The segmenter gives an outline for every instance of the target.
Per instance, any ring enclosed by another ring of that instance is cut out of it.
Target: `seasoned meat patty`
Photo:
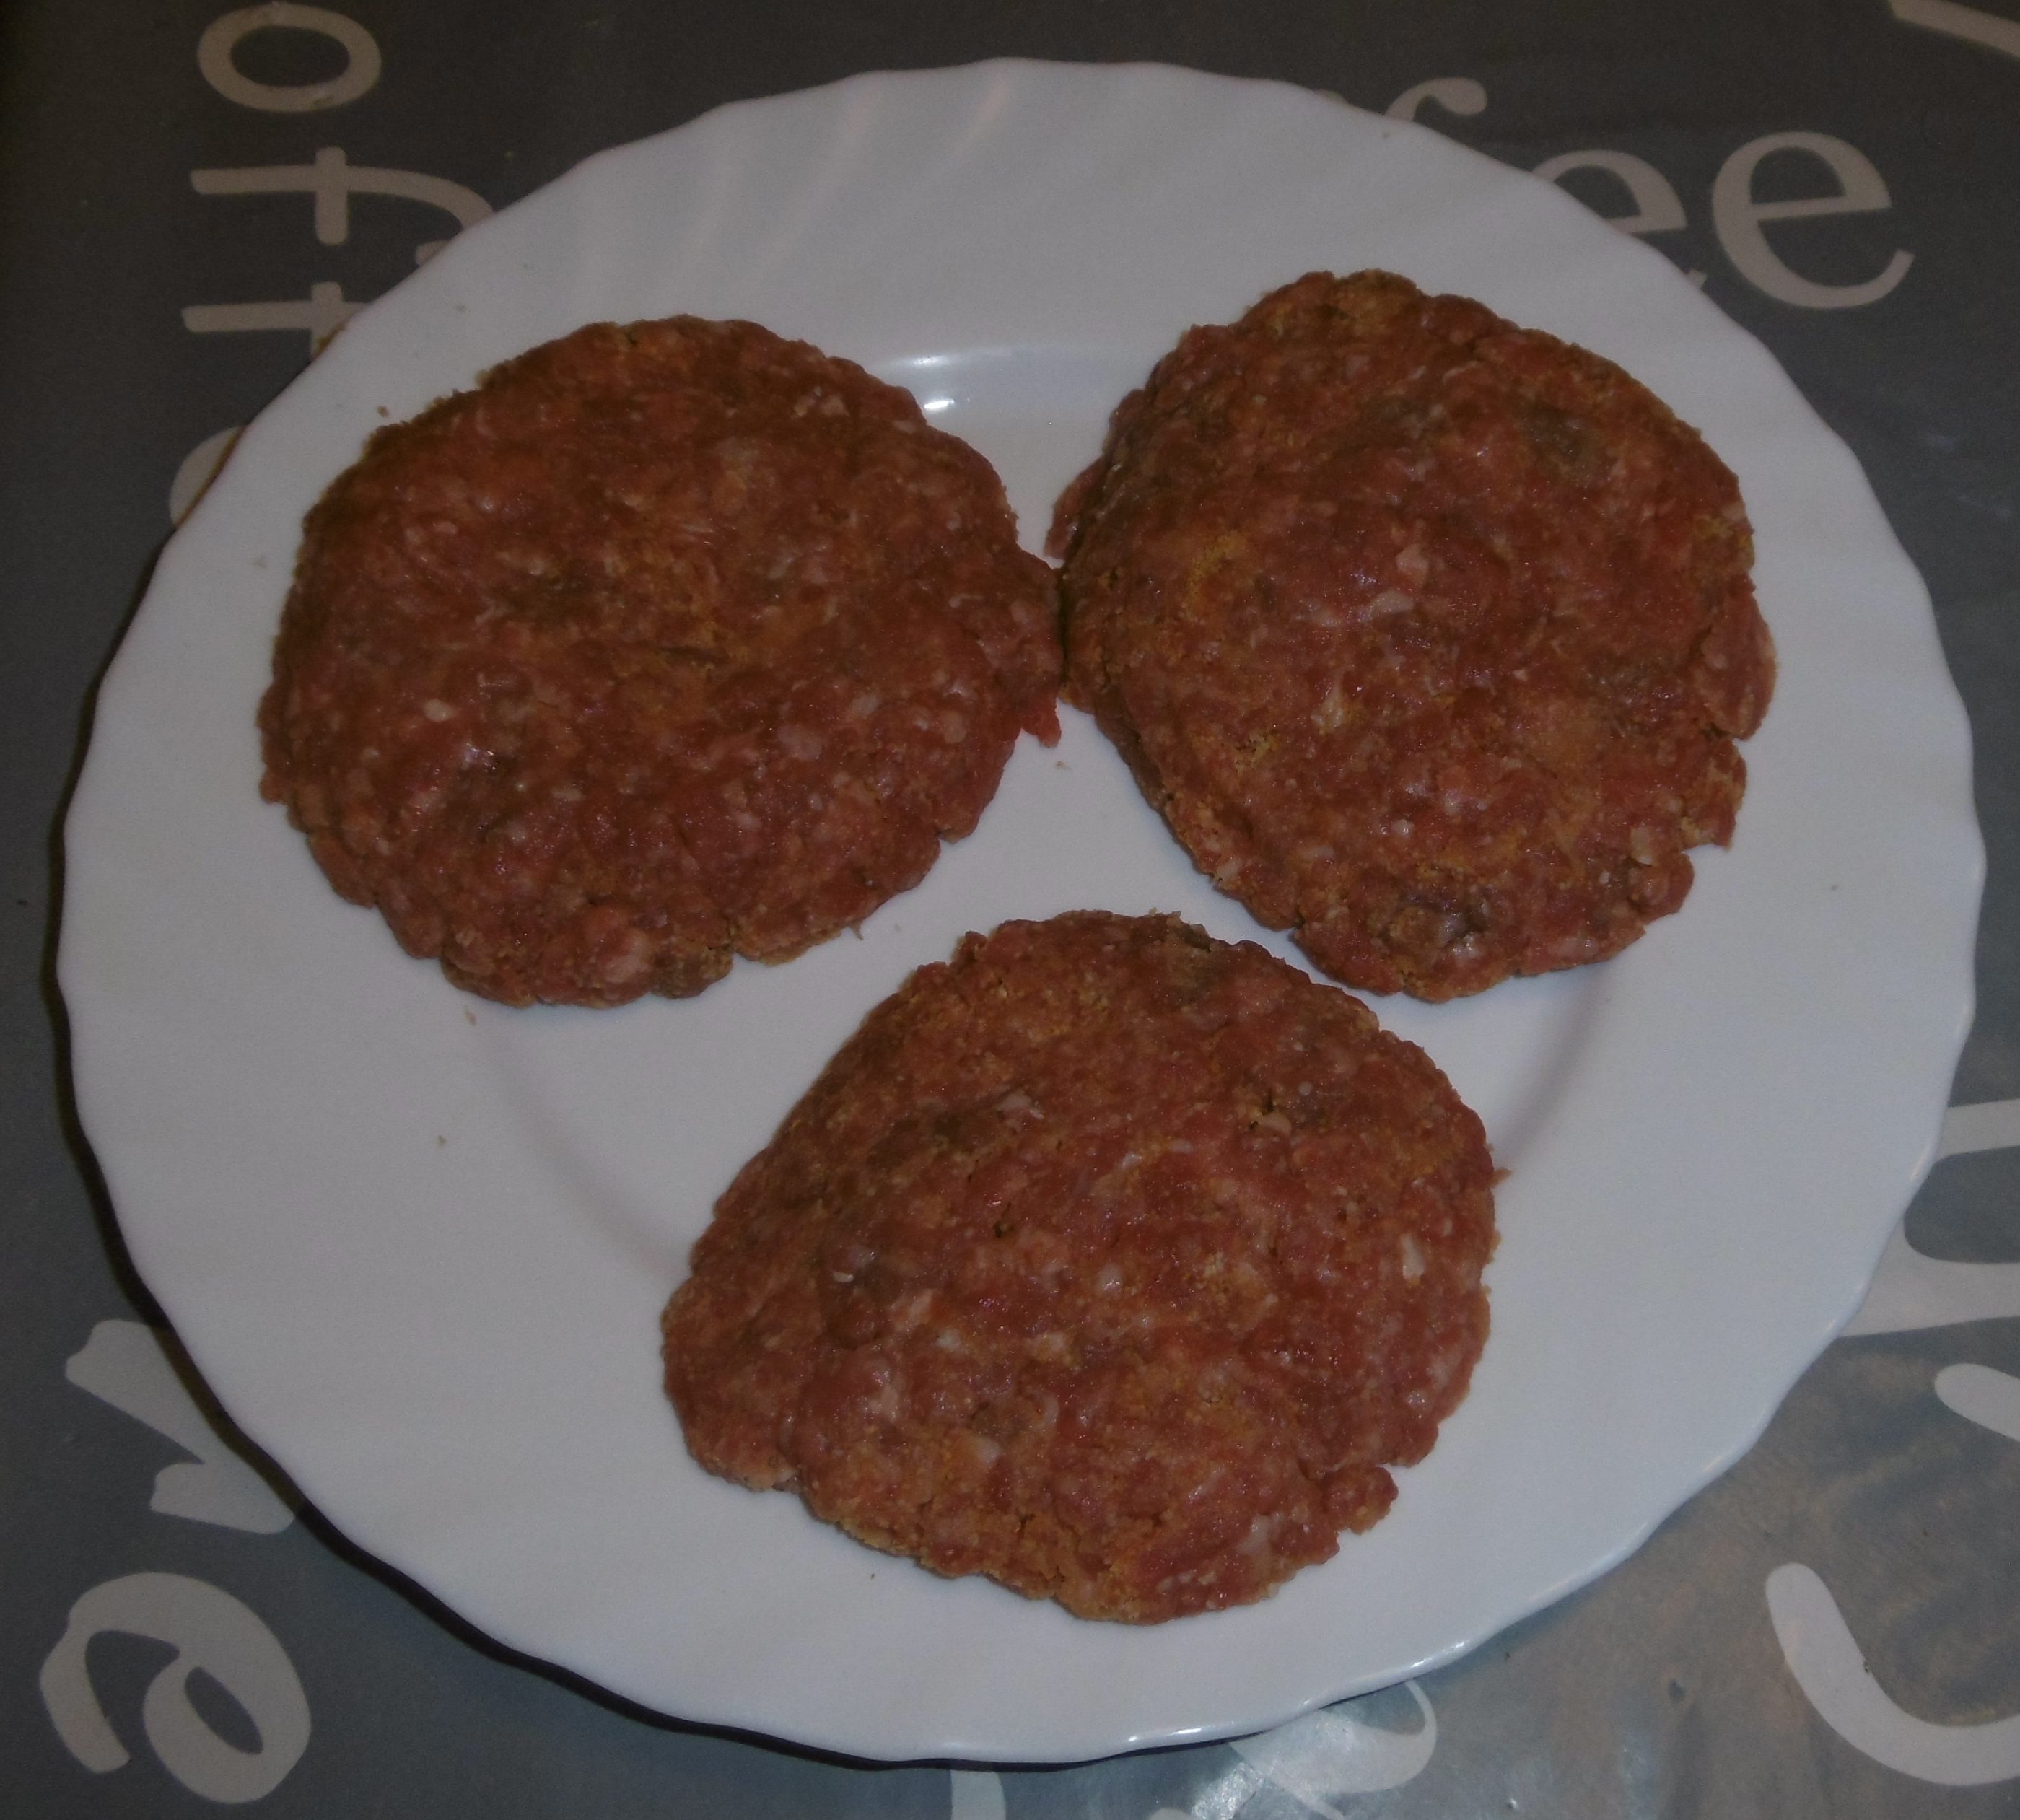
[[[1733,742],[1758,725],[1774,685],[1774,653],[1749,583],[1751,537],[1735,478],[1695,433],[1624,372],[1589,352],[1504,321],[1478,303],[1373,271],[1342,278],[1314,273],[1266,297],[1233,325],[1193,328],[1115,412],[1103,452],[1060,501],[1053,532],[1067,618],[1068,699],[1093,713],[1198,866],[1270,927],[1288,929],[1321,968],[1354,986],[1441,1000],[1611,955],[1681,903],[1693,878],[1688,847],[1731,840],[1746,770]]]
[[[1381,1031],[1364,1006],[1249,944],[1226,945],[1173,918],[1082,912],[965,938],[950,963],[924,967],[872,1013],[721,1201],[663,1319],[666,1384],[699,1462],[749,1487],[795,1489],[817,1516],[946,1575],[980,1573],[1084,1617],[1147,1622],[1257,1599],[1384,1515],[1396,1492],[1387,1466],[1419,1460],[1464,1393],[1488,1327],[1481,1273],[1495,1244],[1491,1161],[1480,1122],[1420,1049]]]
[[[692,994],[727,971],[733,954],[779,961],[862,918],[925,875],[942,841],[972,830],[1021,728],[1054,739],[1059,653],[1054,590],[1046,565],[1020,550],[1001,482],[979,454],[927,424],[910,396],[845,362],[748,323],[675,319],[588,327],[499,366],[478,386],[379,434],[310,514],[261,714],[267,797],[283,802],[340,894],[380,909],[401,943],[466,988],[501,1001],[618,1004],[646,992]]]

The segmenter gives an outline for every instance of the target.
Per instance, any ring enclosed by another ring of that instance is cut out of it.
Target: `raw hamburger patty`
[[[1083,912],[965,938],[950,964],[924,967],[870,1016],[723,1197],[664,1316],[666,1384],[699,1462],[750,1487],[794,1488],[817,1516],[944,1575],[980,1573],[1085,1617],[1146,1622],[1256,1599],[1383,1516],[1396,1491],[1386,1466],[1419,1460],[1464,1393],[1488,1327],[1481,1271],[1495,1244],[1491,1161],[1480,1123],[1420,1049],[1380,1031],[1365,1007],[1249,944],[1228,946],[1175,919]]]
[[[310,514],[261,715],[268,798],[283,801],[341,895],[380,908],[401,943],[469,990],[504,1001],[618,1004],[646,992],[688,995],[725,972],[734,954],[777,961],[853,923],[925,875],[943,840],[968,834],[991,796],[1020,728],[1052,739],[1060,654],[1048,569],[1020,550],[1000,481],[980,455],[927,425],[911,397],[845,362],[748,323],[676,319],[587,328],[514,359],[410,422],[381,430]]]
[[[1731,840],[1746,772],[1733,742],[1758,725],[1774,685],[1773,651],[1750,585],[1751,536],[1734,478],[1695,432],[1619,368],[1590,353],[1379,271],[1341,278],[1316,273],[1266,297],[1233,326],[1194,327],[1115,412],[1103,453],[1060,501],[1053,532],[1068,623],[1068,699],[1092,712],[1199,867],[1271,928],[1288,928],[1321,968],[1357,987],[1442,999],[1613,954],[1683,902],[1693,877],[1688,847]]]

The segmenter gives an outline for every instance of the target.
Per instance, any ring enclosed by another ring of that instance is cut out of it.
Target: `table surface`
[[[1110,0],[1000,8],[921,0],[535,6],[518,0],[310,7],[14,0],[0,27],[0,740],[5,746],[2,1134],[9,1266],[1,1276],[1,1743],[14,1812],[172,1815],[237,1804],[272,1815],[1093,1814],[1131,1820],[1292,1815],[2020,1815],[2020,364],[2011,350],[2020,256],[2020,4],[1917,0],[1493,4]],[[259,411],[346,311],[411,270],[416,248],[535,189],[589,154],[751,98],[868,71],[1001,56],[1163,62],[1295,82],[1422,121],[1505,162],[1543,173],[1669,256],[1771,351],[1861,462],[1929,592],[1975,739],[1975,793],[1989,854],[1974,1030],[1957,1070],[1942,1151],[1862,1315],[1798,1382],[1756,1448],[1611,1575],[1436,1673],[1250,1739],[1040,1771],[852,1764],[649,1716],[497,1649],[244,1469],[129,1264],[73,1106],[53,954],[63,890],[60,826],[100,674],[217,438]]]

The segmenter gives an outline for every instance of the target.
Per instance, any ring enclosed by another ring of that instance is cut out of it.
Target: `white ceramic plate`
[[[1158,68],[1006,65],[888,76],[742,106],[604,156],[476,229],[361,317],[255,426],[178,537],[103,688],[91,756],[71,818],[61,977],[74,1028],[78,1093],[135,1259],[222,1400],[339,1527],[500,1640],[659,1709],[865,1755],[1057,1760],[1254,1729],[1443,1662],[1601,1571],[1748,1446],[1791,1382],[1844,1322],[1928,1158],[1968,1009],[1978,859],[1964,729],[1922,592],[1856,467],[1768,355],[1658,257],[1547,187],[1420,130],[1294,89]],[[997,463],[1034,547],[1057,489],[1097,448],[1108,409],[1190,322],[1226,318],[1304,270],[1375,266],[1462,292],[1617,358],[1699,427],[1739,474],[1758,530],[1758,586],[1782,663],[1733,851],[1705,858],[1689,904],[1615,962],[1439,1008],[1385,1002],[1384,1021],[1428,1047],[1484,1117],[1503,1166],[1492,1335],[1470,1397],[1382,1525],[1259,1606],[1146,1630],[1084,1623],[979,1582],[946,1583],[693,1468],[659,1388],[656,1317],[718,1193],[869,1006],[969,928],[1084,906],[1177,910],[1231,939],[1259,932],[1195,875],[1088,724],[1073,714],[1055,753],[1023,743],[979,831],[862,929],[776,971],[744,965],[698,1000],[601,1013],[505,1011],[460,995],[329,890],[278,810],[260,804],[253,716],[303,511],[387,413],[404,416],[501,358],[591,319],[685,312],[751,317],[896,377]]]

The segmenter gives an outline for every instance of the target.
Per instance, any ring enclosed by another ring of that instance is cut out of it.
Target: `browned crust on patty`
[[[1313,274],[1266,297],[1233,325],[1194,328],[1115,412],[1103,455],[1061,499],[1053,532],[1068,625],[1068,699],[1092,711],[1199,867],[1271,928],[1288,928],[1319,966],[1354,986],[1442,999],[1613,954],[1683,902],[1693,875],[1688,848],[1731,841],[1746,769],[1733,742],[1757,727],[1774,686],[1774,652],[1750,587],[1751,538],[1735,478],[1697,434],[1640,384],[1600,357],[1382,272]]]
[[[380,909],[409,953],[435,957],[456,984],[500,1001],[618,1004],[647,992],[688,995],[725,973],[734,954],[779,961],[862,918],[925,875],[940,845],[973,828],[1021,728],[1053,739],[1060,656],[1050,571],[1020,549],[1000,481],[975,451],[928,426],[912,398],[846,362],[750,324],[678,318],[588,327],[515,358],[409,422],[381,430],[310,514],[260,715],[268,799],[282,801],[340,893]]]
[[[1174,918],[1081,912],[965,938],[950,963],[924,967],[871,1014],[720,1201],[663,1318],[666,1383],[698,1462],[750,1488],[795,1489],[816,1516],[943,1575],[982,1574],[1085,1617],[1146,1622],[1257,1599],[1382,1517],[1395,1494],[1388,1466],[1422,1459],[1466,1390],[1488,1326],[1481,1273],[1495,1244],[1491,1161],[1480,1124],[1423,1052],[1379,1030],[1365,1007],[1250,945],[1228,946]]]

